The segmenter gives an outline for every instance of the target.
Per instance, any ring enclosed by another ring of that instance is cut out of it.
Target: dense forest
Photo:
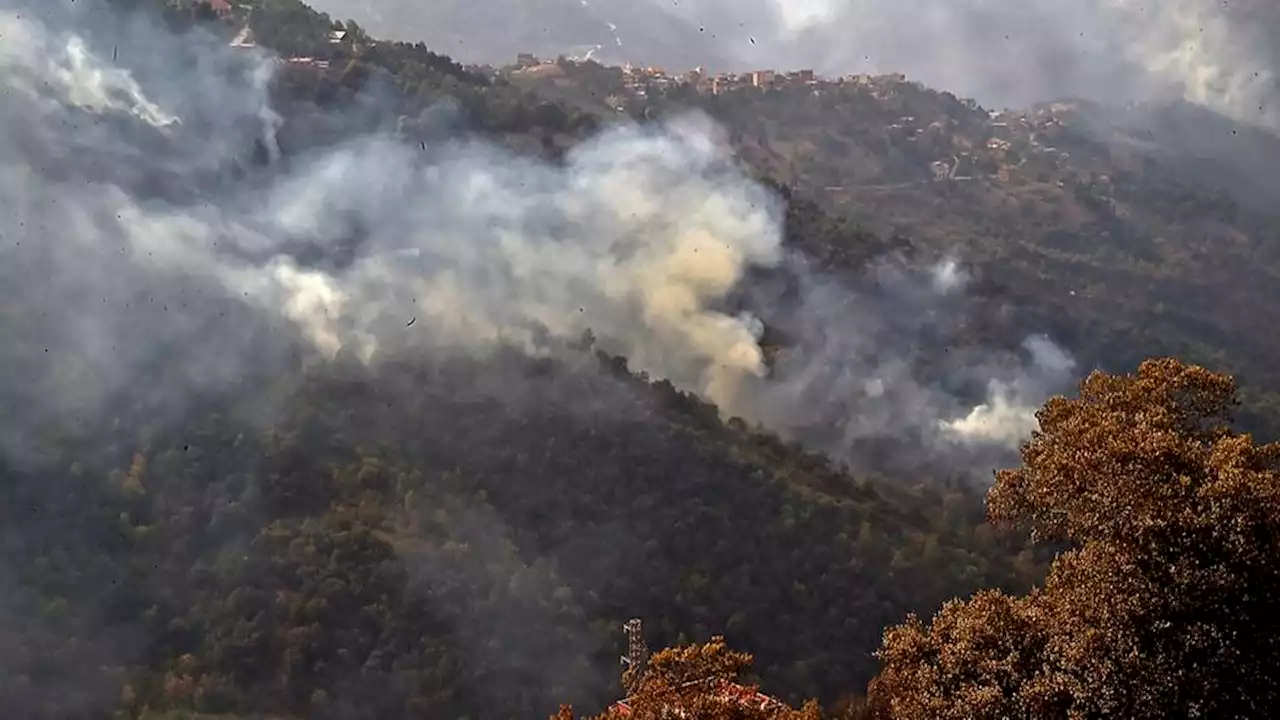
[[[1023,597],[986,589],[966,600],[950,601],[927,625],[915,616],[887,631],[878,654],[884,665],[863,699],[837,709],[841,718],[1067,718],[1266,717],[1280,690],[1271,667],[1280,652],[1280,633],[1271,615],[1271,597],[1279,578],[1273,565],[1280,511],[1280,444],[1259,445],[1228,427],[1236,386],[1229,377],[1170,359],[1145,361],[1134,375],[1093,374],[1080,385],[1078,397],[1053,399],[1040,411],[1041,431],[1024,445],[1022,467],[1000,471],[988,495],[988,517],[999,525],[1028,527],[1041,541],[1067,541],[1071,548],[1055,557],[1044,584]],[[652,657],[627,701],[611,707],[600,719],[668,717],[672,708],[714,720],[815,720],[823,715],[815,702],[796,710],[741,683],[752,657],[730,650],[719,636],[708,643],[669,649]],[[573,709],[565,705],[553,720],[573,720]]]
[[[1280,349],[1238,317],[1265,313],[1277,300],[1276,216],[1273,205],[1249,201],[1254,188],[1267,186],[1269,173],[1236,167],[1229,185],[1214,181],[1223,176],[1182,158],[1232,157],[1207,145],[1231,146],[1232,155],[1272,156],[1275,140],[1205,111],[1178,132],[1158,135],[1148,144],[1134,143],[1127,134],[1100,133],[1085,103],[1064,103],[1021,118],[1012,112],[993,118],[949,95],[902,82],[881,102],[869,102],[865,90],[848,99],[783,91],[768,95],[732,94],[711,99],[710,110],[743,134],[743,143],[757,164],[817,197],[828,212],[851,214],[872,230],[909,235],[922,247],[957,250],[981,274],[998,278],[1003,292],[1026,306],[1029,319],[1062,338],[1089,366],[1132,368],[1147,354],[1168,354],[1230,370],[1240,378],[1247,406],[1241,416],[1248,426],[1274,437],[1278,429],[1275,390],[1280,382],[1269,359]],[[923,182],[930,161],[960,153],[962,182]],[[1138,126],[1159,128],[1187,110],[1177,106],[1152,110]]]
[[[168,428],[126,428],[107,457],[81,458],[71,448],[55,447],[57,464],[6,484],[7,527],[19,537],[29,564],[18,573],[48,622],[24,629],[4,693],[34,715],[63,716],[36,669],[87,672],[83,649],[104,641],[80,632],[121,632],[145,642],[136,671],[99,679],[107,685],[129,678],[134,707],[189,707],[209,712],[264,710],[298,713],[326,694],[340,717],[511,715],[565,701],[603,705],[615,691],[613,672],[619,622],[634,613],[648,618],[656,640],[671,642],[720,632],[757,652],[777,691],[837,698],[853,678],[871,676],[873,660],[849,647],[873,648],[883,625],[910,610],[926,612],[957,592],[993,586],[1025,589],[1037,575],[1032,556],[978,524],[972,497],[962,487],[883,492],[831,469],[823,458],[724,426],[708,406],[663,384],[651,385],[626,374],[625,365],[603,356],[580,368],[507,359],[485,369],[462,363],[380,368],[377,377],[352,367],[318,370],[290,400],[289,413],[262,432],[235,422],[232,408],[208,407],[206,418]],[[50,520],[75,517],[75,533]],[[88,587],[112,589],[89,599]]]
[[[988,494],[961,473],[849,466],[724,413],[704,399],[634,369],[586,335],[539,358],[505,347],[484,357],[392,353],[370,364],[348,354],[298,368],[295,332],[264,324],[232,299],[223,312],[275,351],[233,386],[197,393],[175,408],[143,383],[109,397],[106,412],[68,424],[25,409],[40,404],[39,388],[5,383],[3,402],[31,424],[0,455],[0,709],[22,718],[503,718],[604,709],[624,694],[616,676],[625,619],[641,617],[657,652],[628,705],[632,717],[656,717],[678,704],[700,717],[1017,717],[1242,717],[1274,700],[1276,690],[1263,671],[1276,658],[1277,636],[1265,613],[1277,525],[1275,451],[1225,429],[1236,388],[1229,378],[1172,361],[1149,363],[1135,376],[1093,375],[1075,398],[1050,400],[1016,470],[1003,471]],[[172,32],[232,37],[248,26],[258,47],[327,64],[286,63],[271,82],[281,158],[249,142],[230,182],[251,183],[274,162],[287,167],[311,149],[375,130],[399,135],[407,153],[465,133],[551,162],[606,121],[596,108],[539,93],[413,44],[378,42],[293,0],[242,2],[224,19],[208,3],[117,1],[137,12],[160,11]],[[827,272],[854,277],[880,257],[935,259],[943,253],[918,233],[874,232],[870,222],[808,192],[803,179],[756,161],[751,170],[785,199],[784,244]],[[10,377],[38,377],[51,361],[42,317],[21,311],[31,300],[0,289],[1,358]],[[1014,345],[1053,308],[1022,313],[982,313],[965,342]],[[1036,295],[980,264],[976,301],[996,309]],[[1165,348],[1129,326],[1133,315],[1098,330],[1099,348],[1126,338],[1119,362]],[[775,700],[750,712],[706,689],[707,678],[761,685]],[[156,388],[183,372],[176,352],[148,369]],[[746,106],[725,117],[768,117]]]

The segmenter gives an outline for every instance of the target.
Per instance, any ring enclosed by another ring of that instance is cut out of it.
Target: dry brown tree
[[[879,654],[885,666],[867,693],[875,717],[911,720],[962,718],[1223,718],[1272,717],[1280,692],[1280,444],[1259,445],[1228,427],[1237,392],[1232,378],[1169,359],[1144,361],[1136,375],[1091,374],[1081,385],[1078,398],[1053,398],[1038,413],[1040,429],[1022,448],[1022,467],[998,472],[988,496],[989,519],[1007,526],[1029,527],[1037,539],[1059,542],[1070,548],[1055,558],[1043,587],[1022,598],[989,591],[946,605],[928,625],[913,617],[886,632]]]
[[[709,643],[669,648],[654,654],[648,661],[643,680],[632,696],[608,709],[593,720],[761,720],[821,720],[822,714],[817,703],[810,701],[800,711],[760,693],[757,687],[739,681],[752,662],[752,655],[729,650],[721,637],[714,637]],[[572,709],[565,706],[551,720],[574,720]]]

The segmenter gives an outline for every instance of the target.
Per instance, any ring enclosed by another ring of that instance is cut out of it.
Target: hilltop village
[[[475,71],[578,104],[592,103],[617,113],[646,117],[662,105],[716,105],[753,100],[768,103],[771,97],[813,108],[856,110],[855,122],[880,132],[884,145],[912,158],[909,167],[854,183],[834,178],[821,188],[836,193],[855,187],[884,189],[925,182],[964,182],[980,178],[1007,184],[1020,179],[1063,186],[1072,180],[1106,188],[1112,180],[1104,173],[1065,173],[1071,153],[1058,146],[1067,120],[1077,111],[1073,103],[1052,103],[1025,113],[984,109],[972,100],[932,90],[900,73],[848,75],[826,78],[809,69],[789,71],[762,69],[739,73],[710,73],[703,67],[673,74],[659,67],[606,67],[588,59],[540,58],[528,53],[519,55],[513,64],[499,68],[475,67]],[[795,148],[787,148],[788,156],[795,157]]]
[[[900,73],[824,77],[809,69],[790,70],[760,69],[740,73],[711,72],[702,67],[673,73],[659,67],[605,66],[589,58],[548,58],[520,52],[510,65],[461,65],[456,70],[493,85],[523,89],[602,122],[621,115],[641,120],[684,108],[702,108],[729,125],[736,149],[747,163],[783,177],[803,191],[842,203],[855,194],[937,183],[951,184],[979,180],[999,185],[1080,186],[1108,198],[1112,182],[1107,165],[1083,162],[1066,149],[1072,139],[1063,124],[1076,112],[1071,103],[1056,103],[1021,113],[983,109],[974,101],[932,90]],[[313,15],[306,34],[263,39],[282,53],[281,59],[290,75],[305,83],[307,74],[331,75],[335,78],[362,76],[361,68],[397,55],[407,69],[443,60],[424,47],[397,43],[379,44],[354,22],[328,22],[321,28]],[[250,51],[256,47],[255,31],[279,27],[278,18],[264,16],[264,6],[219,0],[209,6],[229,31],[231,45]],[[876,155],[877,162],[822,170],[835,156]],[[419,120],[411,112],[400,119],[401,132],[412,136]],[[816,132],[799,131],[802,113],[809,113]],[[787,171],[790,166],[804,167],[803,173]]]
[[[422,45],[373,39],[353,21],[340,22],[289,0],[245,1],[208,18],[227,43],[253,54],[260,45],[282,61],[273,92],[286,120],[279,134],[286,155],[342,137],[357,124],[369,131],[392,132],[424,148],[459,131],[473,134],[518,153],[555,160],[606,124],[622,119],[645,122],[692,110],[704,111],[722,125],[729,148],[750,174],[854,226],[887,237],[906,237],[934,253],[962,251],[976,262],[1008,263],[1014,246],[1028,274],[1027,292],[1059,298],[1077,313],[1085,299],[1106,296],[1115,279],[1079,280],[1076,265],[1081,262],[1109,277],[1117,260],[1092,261],[1095,253],[1111,253],[1146,238],[1163,254],[1169,237],[1193,237],[1170,261],[1200,273],[1218,245],[1241,243],[1241,207],[1231,195],[1203,185],[1204,167],[1182,176],[1160,165],[1143,130],[1108,122],[1107,108],[1071,98],[1015,111],[991,109],[900,74],[822,77],[817,72],[765,70],[731,74],[604,65],[589,58],[542,58],[525,52],[503,66],[463,65]],[[1051,273],[1046,267],[1069,262],[1073,270]],[[1218,136],[1234,137],[1235,128],[1216,128]],[[1150,272],[1144,260],[1134,272]]]

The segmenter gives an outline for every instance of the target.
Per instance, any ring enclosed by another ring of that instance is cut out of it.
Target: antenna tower
[[[648,650],[643,637],[642,622],[639,618],[634,618],[625,623],[623,627],[628,639],[628,655],[621,660],[625,668],[622,678],[623,686],[627,697],[634,695],[639,689],[646,669],[648,657]]]

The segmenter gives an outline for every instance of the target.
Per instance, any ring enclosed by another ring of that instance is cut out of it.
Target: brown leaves
[[[1144,531],[1162,528],[1172,517],[1169,509],[1184,507],[1217,478],[1216,471],[1236,466],[1259,468],[1245,448],[1224,427],[1234,400],[1234,382],[1228,377],[1169,359],[1144,361],[1136,376],[1115,376],[1095,372],[1082,383],[1078,399],[1054,398],[1040,411],[1041,429],[1022,449],[1023,467],[999,472],[988,497],[989,518],[998,523],[1030,525],[1038,538],[1079,541],[1139,538]],[[1238,460],[1224,463],[1233,452]]]
[[[756,687],[737,683],[738,677],[751,665],[752,657],[748,654],[729,650],[720,636],[707,643],[666,649],[651,656],[640,690],[594,720],[664,720],[675,717],[702,720],[821,720],[822,712],[817,703],[810,701],[799,711],[760,693]],[[574,720],[571,708],[563,707],[551,720]]]
[[[869,698],[878,718],[1122,717],[1131,718],[1253,716],[1280,697],[1280,685],[1270,671],[1280,659],[1280,626],[1274,618],[1273,599],[1280,596],[1280,478],[1276,445],[1256,446],[1248,436],[1233,434],[1226,425],[1236,389],[1230,377],[1168,359],[1145,361],[1135,377],[1094,373],[1082,383],[1078,399],[1054,398],[1040,412],[1041,429],[1023,448],[1023,466],[999,472],[988,497],[990,518],[1001,523],[1029,525],[1037,536],[1071,541],[1078,548],[1057,557],[1042,590],[1020,599],[989,592],[945,606],[927,627],[914,618],[886,632],[880,654],[886,668],[872,686]]]
[[[1055,699],[1035,685],[1044,662],[1045,637],[1031,600],[1014,598],[995,591],[983,591],[967,602],[953,601],[944,606],[928,628],[913,616],[906,624],[887,630],[879,655],[886,669],[873,681],[869,694],[877,716],[899,718],[993,718],[1027,716],[1031,709],[1045,706]]]
[[[716,636],[707,643],[665,649],[653,655],[649,661],[646,683],[656,689],[660,687],[674,688],[689,682],[707,679],[734,680],[753,663],[753,657],[749,654],[729,650],[722,637]]]

